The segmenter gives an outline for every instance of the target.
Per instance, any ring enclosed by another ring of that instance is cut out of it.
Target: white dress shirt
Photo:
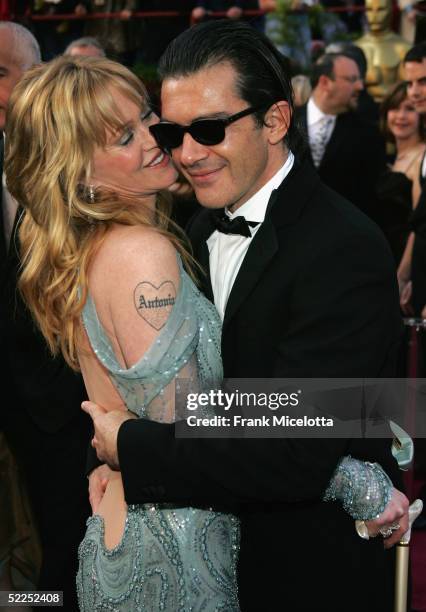
[[[325,140],[325,144],[327,144],[335,127],[336,115],[328,115],[322,112],[318,107],[311,96],[307,104],[307,124],[309,143],[315,142],[317,134],[321,127],[322,122],[326,119],[329,119]]]
[[[255,227],[250,227],[251,237],[232,234],[225,234],[216,230],[207,240],[209,252],[210,273],[215,305],[223,321],[227,303],[236,277],[252,240],[264,220],[268,203],[272,192],[279,187],[294,165],[294,156],[290,151],[288,157],[282,168],[253,196],[232,214],[226,208],[224,213],[232,219],[242,215],[247,221],[260,223]]]

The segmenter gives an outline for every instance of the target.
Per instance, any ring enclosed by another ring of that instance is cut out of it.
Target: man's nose
[[[408,87],[407,89],[407,93],[411,96],[417,96],[420,90],[419,86],[417,82],[413,81]]]
[[[183,165],[188,167],[208,157],[208,147],[197,142],[189,133],[185,133],[181,147],[176,150],[177,161]]]

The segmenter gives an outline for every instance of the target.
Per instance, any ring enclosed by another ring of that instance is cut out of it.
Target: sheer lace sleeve
[[[348,515],[357,520],[370,520],[375,518],[383,512],[391,497],[393,485],[390,479],[379,464],[361,461],[348,456],[340,460],[324,496],[324,501],[340,501]]]

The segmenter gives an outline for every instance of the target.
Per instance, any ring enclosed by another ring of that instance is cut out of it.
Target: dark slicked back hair
[[[350,52],[343,51],[341,52],[326,53],[319,58],[312,68],[311,75],[311,85],[313,89],[317,86],[321,76],[326,76],[333,81],[335,78],[334,68],[336,60],[341,57],[344,57],[351,60],[356,63],[361,72],[360,67],[354,55]]]
[[[345,41],[338,41],[328,44],[326,48],[326,53],[335,53],[354,60],[357,63],[362,79],[364,79],[367,71],[367,60],[364,51],[359,47],[352,43]]]
[[[294,108],[289,61],[273,45],[268,38],[247,23],[225,19],[205,22],[194,26],[185,31],[171,42],[160,59],[159,72],[162,79],[186,77],[203,70],[222,63],[230,63],[237,73],[236,87],[238,95],[250,106],[263,108],[253,115],[259,127],[263,125],[265,113],[272,104],[282,100],[288,102],[291,112],[291,120],[284,142],[294,153],[300,148],[302,141],[293,117]]]
[[[422,42],[413,46],[406,54],[404,59],[404,63],[407,62],[413,62],[422,63],[423,59],[426,59],[426,42]]]

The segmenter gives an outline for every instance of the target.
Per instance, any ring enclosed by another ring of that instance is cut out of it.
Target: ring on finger
[[[392,523],[389,527],[392,531],[398,531],[396,530],[400,529],[400,524],[397,522]]]
[[[388,538],[392,535],[393,531],[391,527],[387,528],[384,527],[379,530],[379,531],[382,536],[384,539]]]

